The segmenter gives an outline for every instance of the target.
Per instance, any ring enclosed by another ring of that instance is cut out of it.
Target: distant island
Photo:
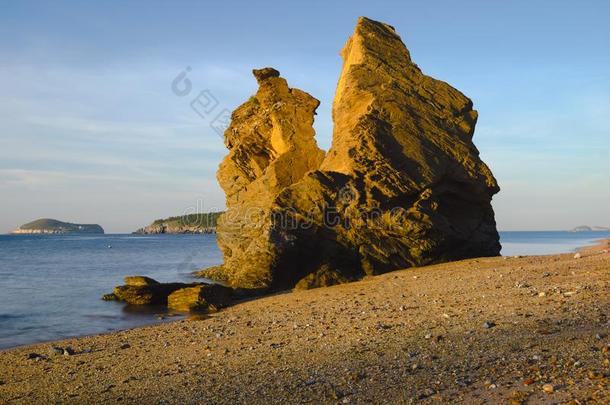
[[[571,232],[581,232],[600,231],[610,231],[610,227],[592,226],[582,225],[572,229]]]
[[[104,234],[104,230],[100,225],[94,224],[78,224],[65,222],[53,219],[43,218],[22,225],[17,229],[11,232],[11,234],[77,234],[81,233],[92,234]]]
[[[135,231],[134,234],[192,234],[215,233],[218,218],[223,212],[212,212],[208,213],[202,213],[171,217],[163,219],[157,219],[151,224]]]

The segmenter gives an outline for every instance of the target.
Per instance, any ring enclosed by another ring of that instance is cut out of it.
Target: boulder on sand
[[[232,289],[216,284],[203,284],[192,287],[184,288],[175,291],[168,296],[168,308],[178,311],[190,312],[199,311],[215,311],[230,304],[232,295]]]
[[[201,283],[193,283],[189,284],[183,283],[160,283],[150,278],[141,276],[130,276],[125,278],[125,285],[115,287],[112,294],[116,300],[126,302],[132,305],[167,305],[168,296],[173,292],[180,289],[199,285]],[[106,299],[111,295],[106,295],[102,298]]]

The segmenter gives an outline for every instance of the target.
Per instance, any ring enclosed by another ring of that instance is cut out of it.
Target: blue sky
[[[424,73],[452,84],[472,99],[480,116],[474,140],[503,189],[494,199],[497,221],[501,230],[565,229],[582,224],[610,226],[610,68],[610,3],[603,1],[477,1],[277,2],[160,2],[150,1],[110,2],[3,2],[0,12],[0,233],[41,216],[103,225],[108,232],[129,232],[158,218],[198,210],[223,209],[225,197],[215,181],[215,169],[226,152],[221,139],[210,126],[212,115],[201,117],[192,110],[189,102],[205,89],[219,101],[214,112],[235,108],[257,89],[250,69],[272,65],[293,85],[322,100],[315,123],[319,145],[329,148],[332,130],[330,108],[341,64],[338,54],[360,14],[394,25]],[[181,98],[171,91],[171,82],[189,65],[190,94]]]

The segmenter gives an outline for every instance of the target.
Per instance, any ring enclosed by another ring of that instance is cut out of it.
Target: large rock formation
[[[290,91],[274,69],[256,73],[261,87],[255,98],[237,109],[225,134],[230,153],[221,165],[217,178],[227,193],[228,212],[218,225],[219,241],[225,257],[225,266],[204,272],[207,276],[220,278],[237,287],[282,289],[297,286],[307,288],[343,282],[397,269],[471,257],[499,255],[500,246],[490,199],[500,190],[489,168],[482,162],[472,141],[477,115],[470,99],[446,83],[426,76],[411,60],[411,56],[392,26],[360,17],[354,32],[341,53],[344,63],[333,106],[334,129],[332,147],[321,163],[322,153],[315,146],[311,125],[317,101],[299,90]],[[255,203],[260,207],[258,218],[247,217],[243,209]],[[233,212],[235,227],[227,233],[227,219]]]
[[[219,219],[217,227],[218,243],[224,255],[225,263],[223,267],[207,274],[236,286],[248,288],[265,287],[273,283],[274,261],[277,255],[271,233],[274,226],[270,214],[271,208],[280,192],[303,178],[306,173],[319,167],[325,153],[318,148],[314,139],[313,117],[320,102],[302,90],[289,88],[285,79],[279,77],[279,71],[269,68],[252,71],[259,84],[258,92],[233,112],[231,125],[225,132],[225,143],[230,152],[221,163],[217,175],[218,180],[226,195],[227,210]]]

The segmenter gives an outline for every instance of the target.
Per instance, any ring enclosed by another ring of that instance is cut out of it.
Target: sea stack
[[[278,71],[272,68],[252,70],[259,86],[258,92],[233,112],[231,124],[225,132],[225,144],[229,152],[220,165],[217,178],[226,195],[227,211],[218,218],[217,231],[218,244],[224,255],[224,266],[209,269],[207,276],[244,288],[265,288],[273,284],[277,244],[272,235],[275,226],[271,214],[277,196],[288,187],[301,180],[306,173],[319,167],[325,153],[318,147],[314,138],[313,120],[319,101],[304,91],[289,87]]]
[[[489,168],[481,160],[472,140],[477,117],[471,100],[446,83],[423,75],[392,26],[361,17],[341,53],[344,62],[333,105],[334,132],[331,148],[326,156],[316,147],[311,126],[318,101],[302,91],[289,88],[273,69],[255,72],[260,86],[256,96],[235,111],[225,137],[230,153],[220,166],[218,178],[227,195],[228,212],[221,217],[218,227],[219,243],[225,258],[224,265],[202,273],[221,279],[234,287],[266,289],[309,288],[345,282],[398,269],[472,257],[499,255],[500,246],[490,199],[500,190]],[[243,210],[254,206],[259,207],[254,218]]]

